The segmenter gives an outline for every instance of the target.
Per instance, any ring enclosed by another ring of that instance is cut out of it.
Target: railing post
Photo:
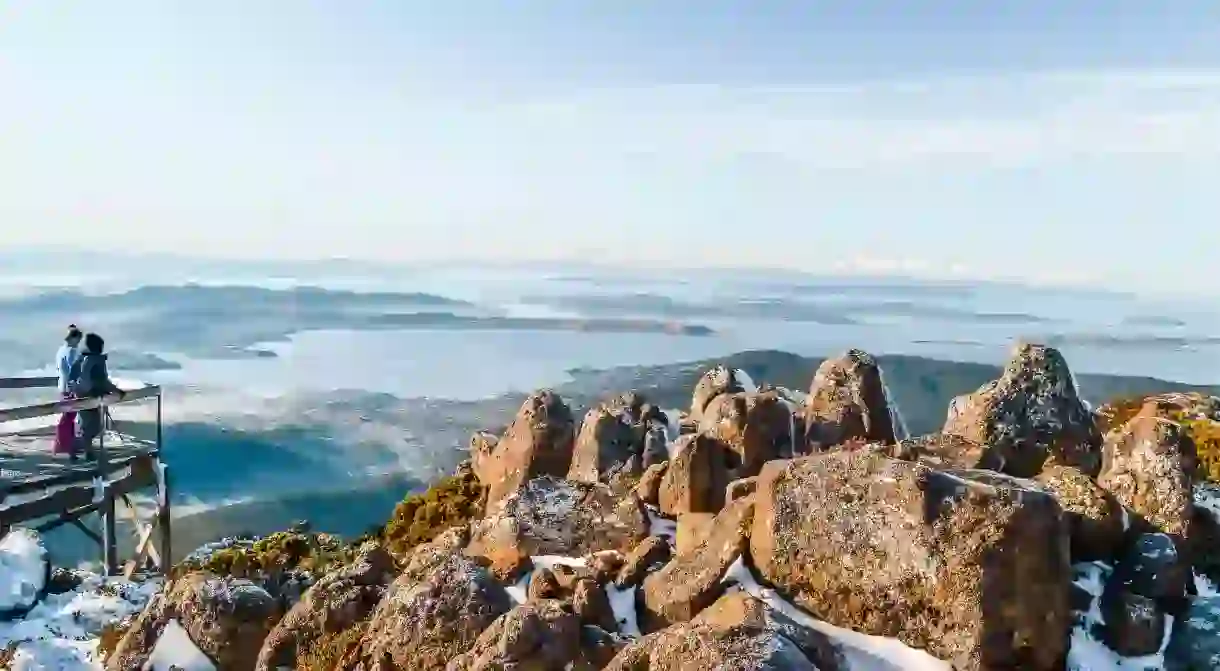
[[[160,454],[162,447],[162,421],[163,399],[162,392],[159,390],[156,396],[156,400],[155,449],[157,454]]]
[[[106,575],[111,576],[116,574],[118,569],[116,524],[114,495],[109,484],[106,480],[108,457],[104,439],[105,431],[106,407],[104,400],[98,407],[100,427],[98,437],[97,468],[95,477],[101,480],[103,488],[103,499],[101,508],[103,529],[103,562]]]

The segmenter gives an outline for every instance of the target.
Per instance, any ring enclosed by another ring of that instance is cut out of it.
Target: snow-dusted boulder
[[[47,552],[39,535],[34,531],[16,527],[0,539],[0,621],[12,619],[23,615],[31,609],[43,595],[50,575],[50,567]]]

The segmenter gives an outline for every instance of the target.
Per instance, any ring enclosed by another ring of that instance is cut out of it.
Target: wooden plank
[[[34,477],[27,480],[16,481],[11,483],[0,485],[0,501],[11,495],[48,489],[65,485],[91,481],[98,473],[97,468],[93,463],[83,462],[79,466],[73,467],[69,466],[69,471],[51,475]],[[141,459],[148,459],[151,454],[151,448],[141,448],[148,451],[143,451],[133,454],[126,455],[107,464],[104,473],[108,475],[128,467],[134,462]]]
[[[154,384],[143,388],[127,391],[122,396],[114,394],[99,398],[72,399],[0,410],[0,423],[11,421],[63,414],[67,412],[76,412],[159,396],[162,389]]]
[[[151,549],[150,541],[156,527],[155,523],[144,525],[137,525],[138,533],[136,537],[137,542],[135,552],[135,557],[127,562],[123,574],[125,579],[130,580],[134,574],[139,568]]]
[[[96,503],[94,487],[90,484],[66,487],[36,499],[0,508],[0,527],[6,527],[30,520],[34,520]],[[110,486],[110,493],[115,496],[139,490],[155,483],[156,479],[147,458],[142,461],[134,461],[131,465],[131,473],[113,482]]]
[[[0,389],[19,389],[42,388],[58,388],[59,378],[56,376],[45,376],[43,377],[22,377],[0,378]]]

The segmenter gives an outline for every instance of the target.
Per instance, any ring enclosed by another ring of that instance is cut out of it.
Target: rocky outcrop
[[[538,602],[519,605],[498,618],[480,634],[468,651],[454,658],[445,668],[449,671],[501,671],[512,669],[546,671],[563,669],[580,656],[580,623],[578,617],[560,601],[543,600]],[[424,666],[404,666],[403,669],[432,668]]]
[[[734,479],[755,476],[764,463],[773,459],[793,457],[797,450],[797,439],[793,414],[795,409],[775,391],[760,393],[723,394],[712,400],[704,410],[699,427],[701,432],[722,442],[735,457],[731,463]]]
[[[1112,561],[1121,548],[1126,530],[1127,516],[1122,507],[1111,494],[1102,488],[1092,479],[1075,467],[1053,464],[1047,467],[1034,479],[1051,492],[1064,510],[1069,527],[1073,562],[1096,561]]]
[[[957,435],[940,433],[922,436],[901,441],[889,451],[892,456],[905,460],[918,461],[934,469],[978,469],[1002,471],[1004,466],[1010,459],[1012,446],[1004,443],[996,445],[982,445]]]
[[[674,455],[663,475],[658,497],[660,510],[666,514],[674,516],[687,512],[714,513],[723,508],[725,488],[732,479],[730,473],[731,452],[720,440],[701,434],[679,437],[674,449]]]
[[[487,628],[498,618],[511,610],[512,604],[506,591],[484,567],[458,552],[425,547],[426,553],[414,571],[406,571],[395,580],[372,616],[356,652],[343,660],[339,668],[349,671],[445,669],[450,661],[471,649]]]
[[[575,429],[574,420],[570,409],[558,395],[551,391],[545,390],[534,393],[525,400],[512,423],[490,451],[481,445],[472,458],[478,465],[476,470],[482,483],[488,488],[487,505],[489,511],[531,479],[546,475],[564,477],[571,467]]]
[[[124,635],[107,661],[107,671],[142,671],[162,632],[171,621],[177,621],[196,646],[213,661],[219,671],[247,671],[255,668],[260,649],[281,613],[277,600],[264,589],[248,580],[217,576],[206,572],[196,572],[179,577],[165,591],[154,598]]]
[[[821,633],[805,628],[751,596],[739,592],[723,596],[693,620],[668,627],[627,646],[606,666],[606,671],[684,671],[691,669],[726,671],[848,671],[849,667],[841,651]]]
[[[1042,345],[1020,344],[1007,364],[1000,378],[985,385],[974,393],[956,398],[951,403],[943,433],[960,437],[979,445],[986,445],[1004,460],[1001,471],[1019,477],[1032,477],[1038,473],[1047,459],[1053,456],[1059,463],[1075,466],[1090,476],[1096,475],[1100,466],[1100,435],[1092,415],[1078,395],[1070,369],[1058,350]]]
[[[590,410],[584,419],[576,441],[571,466],[567,476],[570,480],[586,482],[608,482],[611,477],[623,471],[634,471],[634,476],[638,478],[642,470],[642,439],[637,449],[636,431],[624,414],[603,406]]]
[[[847,450],[768,464],[760,475],[749,550],[759,575],[819,617],[833,624],[876,635],[892,636],[965,669],[997,668],[1060,669],[1071,623],[1068,600],[1071,575],[1067,524],[1054,498],[1034,485],[989,471],[937,471],[915,463],[895,460],[870,450]]]
[[[1104,451],[1104,461],[1098,483],[1155,530],[1169,534],[1181,542],[1188,536],[1191,521],[1194,478],[1197,464],[1194,445],[1179,423],[1168,416],[1173,410],[1173,406],[1154,400],[1147,403],[1121,428],[1107,433]]]
[[[705,408],[717,397],[723,394],[732,394],[747,391],[741,383],[735,370],[722,365],[706,371],[698,381],[694,389],[689,417],[691,421],[698,423],[702,417]]]
[[[806,435],[808,444],[815,450],[823,450],[852,441],[895,443],[896,430],[882,380],[880,368],[874,357],[861,350],[853,349],[839,357],[828,359],[821,364],[814,375],[805,409]]]
[[[663,566],[671,559],[672,549],[666,540],[658,536],[650,536],[639,544],[630,552],[615,581],[617,587],[624,588],[637,586],[649,572],[654,571]]]
[[[547,476],[531,480],[502,502],[501,506],[473,526],[471,540],[466,549],[467,554],[485,558],[498,578],[511,582],[529,567],[529,557],[536,555],[578,556],[608,549],[626,551],[648,535],[649,525],[646,508],[632,492],[618,500],[606,485],[561,480]]]
[[[705,539],[695,548],[672,559],[663,568],[644,579],[641,589],[640,611],[641,627],[646,631],[655,631],[673,623],[689,621],[702,610],[716,601],[727,588],[721,580],[730,566],[740,557],[747,547],[749,530],[754,514],[754,502],[751,497],[737,501],[725,508],[713,521]]]
[[[388,586],[397,574],[392,557],[382,548],[374,546],[364,552],[350,565],[326,575],[310,588],[269,633],[260,650],[255,668],[259,671],[275,671],[280,667],[295,668],[299,657],[326,636],[332,636],[366,619],[382,599]]]
[[[667,459],[648,467],[638,482],[636,489],[637,496],[648,505],[657,505],[659,501],[660,490],[664,476],[670,464]]]

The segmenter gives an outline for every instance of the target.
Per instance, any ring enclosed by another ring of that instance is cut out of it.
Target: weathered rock
[[[1050,464],[1034,479],[1054,494],[1065,513],[1069,525],[1073,563],[1088,561],[1111,561],[1121,548],[1125,532],[1124,513],[1122,507],[1110,494],[1077,468],[1054,464]]]
[[[960,436],[949,434],[937,433],[900,441],[891,452],[893,457],[911,461],[917,461],[935,469],[977,469],[1003,471],[1004,466],[1011,458],[1012,445],[1005,443],[989,446],[978,444]]]
[[[199,649],[215,663],[219,671],[246,671],[254,669],[263,643],[281,613],[277,600],[262,588],[247,580],[222,577],[204,572],[194,572],[181,577],[171,583],[166,591],[154,597],[117,645],[106,664],[107,671],[142,671],[163,629],[172,620],[176,620]]]
[[[825,360],[816,371],[811,386],[804,414],[807,443],[817,449],[826,449],[854,440],[870,442],[895,443],[896,430],[882,380],[880,368],[873,356],[853,348],[840,357]]]
[[[655,505],[659,504],[659,493],[664,476],[668,468],[669,463],[667,459],[648,466],[638,483],[636,489],[637,496],[646,504]]]
[[[654,422],[649,425],[644,437],[644,446],[641,460],[641,464],[646,470],[656,465],[667,461],[669,457],[669,437],[665,426]]]
[[[1169,534],[1179,543],[1188,537],[1192,513],[1192,496],[1195,470],[1197,466],[1194,445],[1179,423],[1166,417],[1174,408],[1157,400],[1144,405],[1138,413],[1121,428],[1107,433],[1104,449],[1104,461],[1098,483],[1113,494],[1118,501],[1158,531]]]
[[[404,573],[392,583],[387,594],[374,612],[356,654],[344,660],[343,669],[373,671],[445,669],[450,660],[471,649],[487,628],[502,615],[510,611],[512,603],[508,594],[486,569],[460,552],[438,552],[431,558],[435,566],[421,580],[418,574]]]
[[[683,554],[697,547],[706,537],[716,517],[715,513],[681,513],[676,522],[676,530],[674,544],[677,554]]]
[[[642,432],[637,446],[637,433],[626,410],[615,411],[605,406],[592,408],[586,415],[576,440],[570,469],[567,475],[569,480],[585,482],[609,482],[609,476],[629,468],[632,463],[637,468],[641,467],[640,458],[632,461],[632,457],[642,456]],[[641,473],[637,472],[633,474],[638,477]]]
[[[530,577],[527,590],[527,600],[531,602],[562,598],[563,592],[558,580],[550,568],[542,567],[536,567]]]
[[[1117,562],[1112,580],[1131,593],[1155,599],[1175,611],[1180,607],[1180,601],[1186,594],[1188,583],[1192,580],[1191,565],[1179,553],[1174,539],[1163,533],[1146,533],[1137,535]]]
[[[606,485],[566,481],[547,476],[531,480],[501,503],[498,509],[474,525],[471,540],[466,549],[468,555],[486,557],[497,577],[507,582],[515,581],[526,568],[530,556],[539,555],[577,556],[610,549],[625,551],[648,535],[649,525],[646,509],[633,493],[618,501]]]
[[[445,668],[449,671],[554,671],[563,669],[580,656],[580,624],[577,616],[557,601],[551,600],[519,605],[497,619],[481,634],[468,651],[452,660]],[[424,668],[414,665],[401,667],[411,669]]]
[[[1220,636],[1216,636],[1220,628],[1220,595],[1194,598],[1183,618],[1177,618],[1165,656],[1165,670],[1170,671],[1213,671],[1220,668]]]
[[[617,621],[607,595],[599,583],[591,578],[584,578],[577,581],[572,596],[572,609],[583,624],[595,625],[608,632],[617,632]]]
[[[725,498],[726,504],[753,494],[757,488],[757,477],[748,477],[732,481],[726,486]]]
[[[524,402],[513,421],[489,455],[481,458],[476,472],[481,480],[488,488],[487,508],[489,512],[507,497],[528,481],[541,476],[549,475],[562,478],[567,474],[571,466],[575,426],[571,410],[557,394],[548,390],[533,393]]]
[[[474,432],[471,437],[468,449],[470,454],[471,468],[481,483],[488,484],[492,475],[488,469],[500,439],[497,435],[484,431]]]
[[[688,418],[697,424],[701,418],[706,407],[717,397],[723,394],[731,394],[746,391],[737,377],[736,371],[725,366],[719,365],[705,372],[697,383],[693,392],[691,409]]]
[[[794,408],[775,391],[761,393],[723,394],[712,400],[705,409],[700,421],[700,432],[719,440],[735,455],[732,466],[736,478],[750,477],[757,474],[764,463],[773,459],[792,457],[796,450],[797,437],[795,433]]]
[[[973,393],[953,399],[943,432],[988,447],[1005,460],[1001,471],[1019,477],[1032,477],[1040,471],[1048,457],[1054,456],[1059,463],[1077,467],[1090,476],[1096,475],[1100,464],[1100,436],[1092,414],[1078,395],[1070,369],[1058,350],[1042,345],[1020,344],[1007,364],[1000,378],[985,385]]]
[[[768,464],[760,475],[750,545],[752,563],[762,578],[825,621],[870,634],[894,637],[965,669],[996,668],[1060,669],[1067,648],[1071,619],[1068,600],[1071,578],[1067,524],[1056,500],[1035,484],[988,471],[942,472],[863,449],[833,452]]]
[[[846,659],[836,645],[821,633],[802,626],[750,596],[737,592],[722,597],[692,621],[673,625],[628,645],[605,667],[607,671],[685,671],[692,669],[727,671],[845,671],[849,669]]]
[[[367,618],[384,596],[388,586],[397,574],[392,557],[382,548],[374,546],[363,551],[353,563],[326,575],[306,591],[304,595],[271,630],[262,645],[255,668],[259,671],[275,671],[280,667],[296,668],[298,657],[325,636],[336,634]]]
[[[590,554],[585,560],[591,578],[599,584],[605,584],[611,581],[620,571],[627,561],[627,555],[617,550],[607,550]]]
[[[1153,599],[1128,592],[1113,584],[1105,591],[1099,603],[1104,622],[1102,638],[1106,645],[1123,656],[1132,657],[1152,654],[1160,649],[1165,630],[1165,615]]]
[[[661,567],[670,559],[672,553],[669,543],[664,539],[658,536],[650,536],[636,546],[627,557],[625,563],[621,569],[615,582],[616,586],[622,589],[639,585],[648,573]]]
[[[655,631],[674,623],[688,621],[719,598],[727,588],[721,581],[729,567],[742,555],[748,544],[748,536],[754,513],[754,501],[752,497],[733,502],[717,515],[704,541],[693,550],[677,555],[661,569],[645,578],[639,593],[641,628],[645,631]]]
[[[581,629],[581,656],[573,666],[573,671],[592,671],[602,669],[608,665],[615,656],[626,644],[626,639],[591,625],[584,625]]]
[[[723,507],[725,489],[731,480],[729,473],[730,451],[721,441],[702,434],[681,437],[677,442],[673,458],[663,476],[659,494],[659,507],[662,512],[674,516],[686,512],[700,512],[715,513]]]

